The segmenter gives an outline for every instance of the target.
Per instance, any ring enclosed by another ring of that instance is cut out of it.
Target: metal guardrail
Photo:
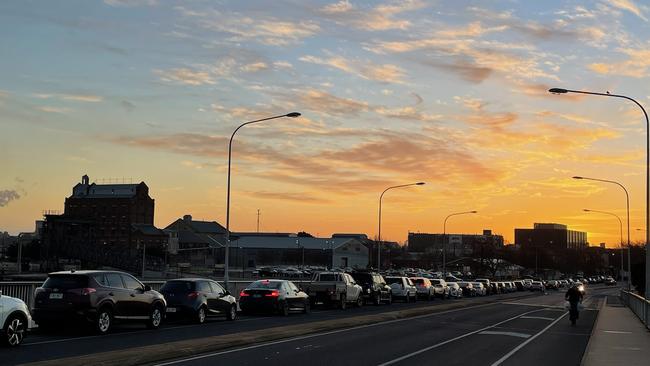
[[[25,302],[30,310],[34,305],[34,295],[35,289],[41,286],[43,282],[35,281],[17,281],[13,282],[0,282],[0,290],[3,296],[8,296],[18,298]],[[238,297],[240,291],[257,279],[251,279],[253,280],[241,281],[229,281],[229,282],[233,296]],[[152,289],[158,291],[166,281],[142,281],[142,283],[151,286]],[[293,282],[298,285],[309,281],[291,280]]]
[[[634,314],[643,322],[646,328],[650,329],[650,302],[644,298],[638,295],[631,292],[624,290],[620,290],[620,296],[621,300],[627,307],[631,309]]]

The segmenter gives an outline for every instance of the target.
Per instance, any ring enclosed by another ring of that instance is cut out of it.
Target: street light
[[[610,184],[614,184],[620,187],[625,192],[626,198],[626,204],[627,226],[627,236],[628,258],[628,291],[631,287],[631,265],[630,242],[630,217],[629,198],[629,194],[626,188],[620,183],[615,181],[602,179],[585,177],[581,176],[574,176],[573,179],[582,180],[587,180],[601,182]]]
[[[301,114],[297,112],[292,112],[287,114],[264,118],[243,123],[235,129],[230,138],[228,150],[228,159],[227,182],[227,194],[226,217],[226,244],[225,248],[224,273],[224,285],[227,291],[228,290],[229,272],[229,257],[230,235],[229,224],[230,226],[230,206],[231,184],[231,172],[232,150],[232,145],[234,137],[238,130],[247,125],[264,121],[275,119],[288,117],[289,118],[295,118],[300,116]]]
[[[628,100],[636,104],[642,111],[644,115],[646,123],[646,195],[645,199],[646,213],[645,217],[646,225],[646,238],[645,243],[647,248],[650,242],[650,231],[648,231],[650,226],[650,208],[648,200],[650,199],[650,121],[647,113],[643,106],[639,102],[632,98],[624,95],[606,93],[602,93],[583,91],[573,90],[561,88],[553,88],[548,91],[553,94],[562,94],[573,93],[580,94],[601,96],[619,98]],[[646,299],[650,299],[650,250],[646,250],[646,276],[645,295]]]
[[[380,268],[381,244],[381,232],[382,210],[382,199],[385,193],[390,190],[393,189],[425,184],[425,182],[416,182],[418,183],[413,183],[401,185],[392,186],[385,189],[381,194],[379,200],[379,210],[378,229],[377,252],[377,269],[379,272]]]
[[[451,217],[460,215],[471,214],[475,214],[478,212],[475,210],[471,210],[473,211],[468,211],[453,213],[447,216],[444,221],[443,226],[443,278],[446,277],[446,248],[447,250],[446,226],[447,220]]]
[[[620,226],[620,236],[621,258],[621,272],[625,271],[624,270],[624,264],[623,258],[624,254],[623,243],[623,227],[621,218],[617,215],[613,213],[604,211],[585,209],[582,210],[585,212],[591,212],[604,214],[608,215],[613,216],[618,219]],[[628,275],[628,289],[629,291],[630,280],[629,282],[630,276],[629,272]]]

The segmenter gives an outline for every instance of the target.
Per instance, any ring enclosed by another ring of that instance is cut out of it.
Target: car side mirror
[[[150,285],[144,285],[144,290],[142,291],[147,292],[152,290],[152,289]]]

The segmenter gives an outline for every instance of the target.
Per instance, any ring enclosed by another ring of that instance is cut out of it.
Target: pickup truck
[[[359,307],[363,305],[362,289],[349,274],[342,272],[318,272],[313,275],[311,283],[306,286],[305,290],[310,297],[311,304],[315,304],[321,302],[327,305],[336,305],[342,309],[346,308],[348,304],[354,304]]]

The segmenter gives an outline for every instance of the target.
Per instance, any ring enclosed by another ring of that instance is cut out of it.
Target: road
[[[487,360],[486,355],[502,356],[509,350],[534,335],[563,314],[562,310],[548,307],[563,305],[562,294],[536,295],[525,299],[509,300],[514,297],[521,297],[522,293],[493,296],[494,304],[459,309],[426,316],[355,329],[345,329],[326,334],[311,336],[307,338],[233,350],[191,361],[179,361],[179,365],[213,364],[224,361],[237,365],[256,364],[263,360],[265,364],[280,363],[287,356],[315,364],[331,364],[378,365],[395,359],[395,364],[422,364],[432,357],[439,360],[442,354],[449,364],[462,363],[468,365],[467,360]],[[473,303],[483,298],[411,303],[362,307],[344,311],[333,309],[316,309],[309,315],[293,314],[286,318],[277,316],[257,316],[241,317],[233,322],[213,318],[203,325],[180,323],[167,324],[158,330],[147,330],[138,325],[123,325],[111,334],[104,336],[88,335],[77,329],[68,329],[56,334],[42,334],[37,331],[30,333],[22,346],[16,349],[2,349],[1,366],[62,358],[212,336],[236,333],[267,328],[385,312],[418,307],[434,307],[452,302]],[[560,321],[526,346],[526,350],[547,345],[558,349],[578,360],[584,351],[596,312],[586,311],[577,328],[568,328],[565,321]],[[606,292],[616,293],[615,289],[595,289],[589,303],[603,297]],[[529,352],[518,352],[513,360],[525,356]],[[521,333],[517,335],[492,334],[495,332]],[[411,354],[409,358],[402,360],[398,358]],[[558,353],[546,352],[549,357]]]
[[[287,364],[332,365],[447,365],[579,365],[587,345],[597,314],[599,303],[607,295],[616,295],[617,289],[595,288],[585,301],[586,310],[582,312],[577,326],[572,327],[563,308],[563,293],[552,292],[547,295],[521,300],[499,302],[491,305],[446,311],[430,315],[323,333],[251,346],[162,363],[157,366],[213,365],[217,364],[240,365],[283,365]]]

